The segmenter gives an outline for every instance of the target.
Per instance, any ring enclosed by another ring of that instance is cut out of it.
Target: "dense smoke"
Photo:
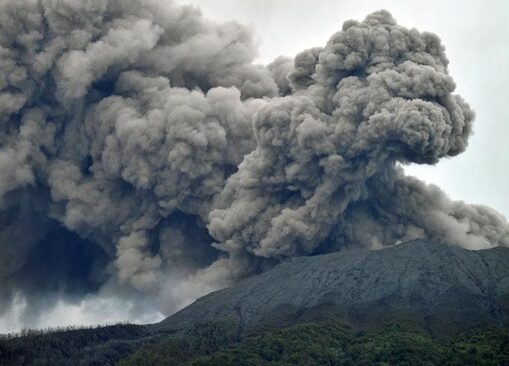
[[[25,313],[33,314],[58,302],[78,303],[92,294],[141,302],[150,297],[153,307],[167,314],[199,295],[247,276],[290,256],[324,253],[355,245],[375,249],[422,237],[475,250],[509,244],[509,228],[504,218],[489,208],[450,201],[440,189],[404,175],[399,163],[432,164],[465,151],[474,114],[459,96],[452,94],[456,86],[448,73],[444,49],[435,35],[399,27],[387,11],[372,13],[363,22],[349,21],[322,47],[305,50],[293,59],[280,57],[266,67],[253,64],[257,47],[250,29],[234,22],[219,24],[204,19],[198,9],[155,0],[23,0],[4,0],[0,5],[0,316],[21,298],[26,299]]]

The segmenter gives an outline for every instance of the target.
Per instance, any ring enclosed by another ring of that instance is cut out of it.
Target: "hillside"
[[[185,337],[177,341],[173,338],[145,346],[131,356],[119,362],[119,366],[163,365],[210,366],[251,366],[255,365],[286,366],[298,365],[302,366],[339,365],[343,366],[364,365],[445,365],[449,366],[478,365],[509,365],[509,334],[506,328],[490,328],[458,334],[454,336],[438,339],[414,328],[396,323],[388,323],[365,332],[355,331],[338,321],[330,319],[328,321],[308,322],[287,327],[269,329],[248,337],[236,343],[225,345],[218,350],[209,352],[193,346]]]
[[[232,287],[207,295],[152,328],[156,331],[178,331],[205,321],[229,320],[236,324],[241,333],[259,328],[265,325],[290,324],[302,319],[333,315],[356,327],[368,327],[389,320],[395,316],[409,318],[433,334],[480,325],[507,325],[509,306],[509,249],[502,248],[480,251],[468,251],[464,249],[417,240],[408,242],[380,251],[353,249],[320,256],[293,258],[258,276],[250,278]]]
[[[0,339],[0,365],[113,365],[120,361],[121,365],[169,364],[208,365],[268,365],[291,364],[296,357],[306,364],[370,364],[384,362],[391,364],[455,364],[479,364],[496,365],[509,363],[508,315],[509,306],[509,248],[498,248],[482,251],[473,251],[417,240],[379,251],[352,249],[325,255],[290,259],[259,275],[247,279],[229,288],[204,296],[186,308],[157,324],[142,326],[122,325],[111,327],[43,333],[32,332],[20,337]]]

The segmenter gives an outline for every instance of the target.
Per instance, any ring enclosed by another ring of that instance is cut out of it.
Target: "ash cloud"
[[[10,305],[22,301],[26,313],[35,314],[63,302],[78,303],[98,294],[145,304],[147,296],[154,300],[151,307],[168,314],[200,295],[273,265],[286,257],[324,253],[352,245],[381,249],[409,239],[424,238],[477,250],[509,243],[509,228],[505,219],[490,208],[450,201],[440,189],[404,175],[401,164],[432,164],[465,151],[474,115],[467,103],[454,93],[455,84],[447,71],[447,59],[438,36],[400,27],[386,10],[373,13],[362,22],[350,21],[323,46],[304,51],[292,59],[281,56],[266,66],[253,64],[257,50],[251,30],[235,22],[219,24],[205,19],[197,8],[153,0],[94,0],[83,2],[68,0],[7,0],[0,3],[0,310],[9,313]]]
[[[345,23],[342,31],[335,34],[323,49],[307,50],[296,57],[295,68],[288,76],[295,93],[285,98],[274,98],[260,109],[252,119],[257,148],[245,157],[237,172],[229,178],[219,200],[220,204],[210,214],[209,230],[218,241],[217,247],[225,251],[245,250],[262,257],[284,257],[317,253],[324,242],[330,251],[346,245],[357,244],[379,248],[418,236],[475,249],[508,244],[508,230],[504,219],[488,209],[449,201],[437,188],[427,187],[405,176],[397,166],[397,162],[433,164],[442,158],[459,154],[466,148],[474,114],[460,96],[452,94],[456,86],[447,72],[447,60],[439,40],[435,35],[400,28],[386,11],[370,14],[362,23],[351,21]]]

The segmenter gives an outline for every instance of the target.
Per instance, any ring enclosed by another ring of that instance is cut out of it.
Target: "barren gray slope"
[[[181,330],[206,321],[233,320],[242,332],[266,324],[276,324],[283,321],[293,322],[304,316],[322,311],[332,312],[346,321],[359,326],[369,325],[394,316],[408,317],[421,323],[431,331],[440,331],[457,327],[492,324],[497,325],[507,324],[509,291],[509,248],[498,248],[481,251],[468,251],[463,249],[417,240],[379,251],[353,249],[325,255],[293,258],[260,275],[250,278],[232,287],[204,296],[189,306],[154,326],[154,330]]]

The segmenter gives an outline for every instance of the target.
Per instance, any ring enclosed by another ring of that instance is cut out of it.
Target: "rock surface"
[[[407,318],[435,334],[472,326],[507,325],[509,317],[509,248],[497,248],[480,251],[468,251],[464,249],[432,243],[422,240],[414,240],[380,251],[352,249],[326,255],[293,258],[259,275],[245,280],[232,287],[215,292],[203,297],[184,309],[152,327],[153,331],[166,331],[177,332],[205,322],[232,320],[242,334],[265,326],[291,323],[307,318],[334,314],[353,326],[366,327],[393,318]]]

